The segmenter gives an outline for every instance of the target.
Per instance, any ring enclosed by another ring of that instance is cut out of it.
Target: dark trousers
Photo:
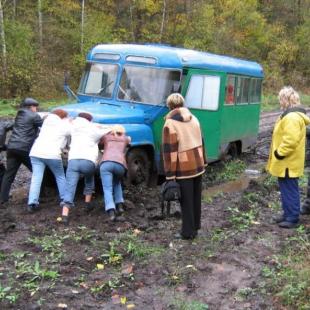
[[[186,179],[181,179],[177,180],[181,188],[181,198],[180,205],[181,203],[182,223],[182,228],[181,233],[185,238],[196,236],[197,232],[201,227],[201,202],[202,180],[202,176]]]
[[[310,174],[308,174],[308,179],[307,190],[307,194],[306,199],[304,203],[303,208],[305,210],[309,210],[310,212]]]
[[[290,222],[295,223],[299,221],[300,209],[300,196],[298,182],[298,178],[291,178],[286,177],[282,178],[278,178],[278,181],[280,189],[282,206],[283,210],[283,214],[286,221]]]
[[[1,187],[2,181],[4,174],[6,170],[5,165],[4,164],[0,162],[0,189]]]
[[[21,164],[23,164],[32,172],[32,168],[30,160],[29,153],[25,151],[15,150],[7,150],[7,157],[6,170],[3,177],[1,186],[0,199],[1,202],[5,202],[9,200],[9,195],[12,183],[13,183],[16,175]]]

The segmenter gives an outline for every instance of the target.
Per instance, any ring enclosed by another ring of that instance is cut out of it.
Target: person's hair
[[[169,95],[167,99],[166,103],[169,109],[172,110],[176,108],[183,107],[184,105],[184,101],[185,101],[182,95],[178,93],[174,93],[170,95]]]
[[[278,97],[280,105],[282,109],[285,109],[299,105],[300,105],[300,98],[298,93],[290,86],[284,86],[280,91]]]
[[[91,114],[84,112],[82,112],[78,114],[78,117],[81,117],[87,119],[90,123],[92,121],[93,117]]]
[[[52,114],[54,114],[61,118],[62,119],[66,118],[68,115],[69,114],[65,111],[61,109],[54,109],[56,110],[52,111]]]
[[[114,125],[112,128],[112,133],[115,135],[120,135],[125,134],[125,128],[123,126],[119,125]]]

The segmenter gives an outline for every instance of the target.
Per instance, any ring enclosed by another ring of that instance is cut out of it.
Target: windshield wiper
[[[120,86],[118,86],[120,90],[123,94],[124,96],[128,98],[129,101],[131,101],[131,98],[123,88],[119,85]]]
[[[96,94],[99,95],[101,95],[110,85],[114,83],[114,81],[110,81],[112,82],[107,83],[104,87],[100,88]]]

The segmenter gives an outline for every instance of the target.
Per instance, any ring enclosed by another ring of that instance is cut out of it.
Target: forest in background
[[[70,84],[73,89],[77,87],[85,62],[86,52],[96,43],[159,43],[195,49],[253,60],[262,64],[265,72],[264,89],[265,93],[277,92],[283,85],[291,85],[299,91],[309,94],[310,66],[310,0],[121,0],[117,1],[107,0],[0,0],[0,64],[1,68],[0,85],[0,98],[18,98],[30,95],[45,99],[64,97],[63,89],[64,71],[70,72]]]

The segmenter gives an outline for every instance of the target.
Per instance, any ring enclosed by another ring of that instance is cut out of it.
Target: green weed
[[[43,280],[47,280],[51,281],[50,288],[54,285],[59,276],[58,272],[54,270],[44,269],[37,260],[33,265],[25,261],[15,261],[14,263],[16,271],[16,279],[21,279],[22,281],[21,286],[27,289],[32,293],[34,293],[39,290],[40,284]]]
[[[19,296],[19,294],[18,293],[13,291],[11,287],[7,286],[8,287],[3,287],[0,282],[0,301],[4,301],[6,300],[10,303],[14,303],[18,300]]]
[[[229,220],[237,231],[243,231],[250,227],[255,221],[257,217],[258,211],[255,209],[251,209],[248,211],[241,211],[236,207],[228,207],[228,209],[231,213],[231,216]]]
[[[105,262],[113,265],[117,265],[121,263],[123,259],[123,257],[121,253],[120,254],[116,248],[118,244],[119,246],[119,242],[118,240],[114,240],[110,242],[109,243],[109,250],[108,252],[101,255]]]
[[[239,301],[243,301],[247,299],[254,294],[254,290],[253,289],[249,287],[244,287],[246,288],[242,288],[238,289],[237,293],[236,294],[235,299]]]
[[[170,307],[172,306],[176,308],[178,310],[208,310],[209,308],[210,307],[206,304],[198,301],[189,301],[185,300],[182,298],[177,298],[171,302]]]
[[[68,235],[63,236],[53,231],[54,232],[50,235],[45,235],[42,237],[34,237],[28,238],[28,242],[29,242],[41,248],[43,252],[45,252],[49,253],[49,255],[45,257],[47,262],[56,263],[60,261],[63,258],[65,250],[63,248],[62,249],[64,240],[68,238]]]
[[[105,282],[101,282],[97,283],[93,286],[90,289],[91,293],[95,294],[102,293],[107,293],[115,289],[123,286],[119,278],[115,277],[114,277],[109,280],[110,281]]]
[[[310,290],[310,241],[303,226],[301,226],[296,230],[296,234],[294,236],[287,238],[283,254],[277,256],[273,256],[274,267],[264,267],[262,270],[262,274],[265,278],[269,279],[267,284],[274,295],[278,297],[278,301],[285,306],[290,306],[301,310],[310,309],[310,302],[309,298]]]
[[[278,186],[278,182],[276,177],[269,175],[264,179],[263,184],[264,186],[270,190],[274,189],[275,188]]]
[[[245,163],[238,159],[237,160],[233,160],[226,163],[224,165],[223,169],[216,174],[215,179],[216,182],[225,182],[235,180],[239,178],[240,176],[244,171],[246,167]]]

